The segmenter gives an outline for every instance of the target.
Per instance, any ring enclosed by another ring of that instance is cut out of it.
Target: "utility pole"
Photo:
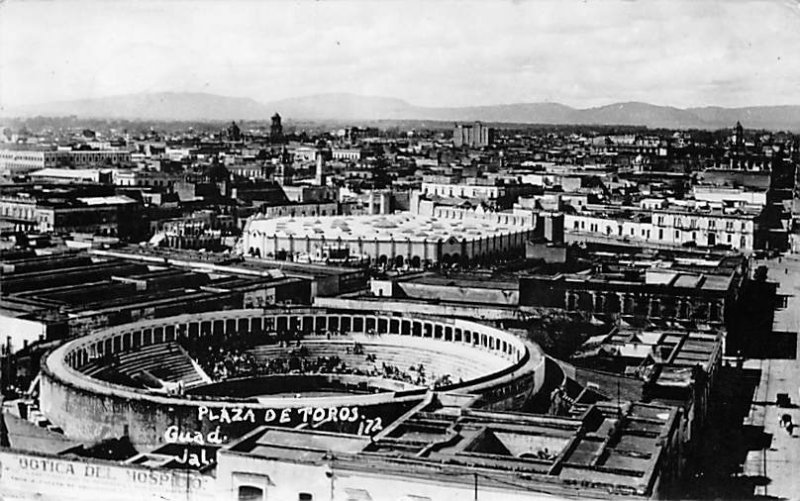
[[[478,501],[478,474],[474,472],[474,501]]]
[[[334,501],[335,493],[335,480],[334,467],[333,463],[335,459],[333,453],[329,451],[330,464],[329,465],[330,471],[328,474],[330,478],[331,482],[330,491],[330,501]]]

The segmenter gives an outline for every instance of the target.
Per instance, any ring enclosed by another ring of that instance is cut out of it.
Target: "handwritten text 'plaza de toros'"
[[[201,406],[198,409],[198,421],[217,425],[239,423],[266,424],[276,424],[290,426],[301,424],[308,424],[314,427],[318,427],[326,423],[359,423],[357,434],[362,435],[373,434],[383,429],[381,417],[368,418],[361,414],[358,407],[314,407],[271,409],[260,409],[237,407],[223,407],[218,409]],[[177,425],[171,425],[166,430],[164,436],[166,441],[172,443],[192,443],[200,445],[216,445],[227,441],[229,437],[221,434],[219,425],[207,434],[194,430],[183,430]]]

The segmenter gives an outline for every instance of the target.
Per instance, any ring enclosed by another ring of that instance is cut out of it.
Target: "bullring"
[[[86,441],[127,435],[135,446],[149,449],[169,442],[223,445],[261,425],[289,426],[372,435],[427,399],[432,392],[464,400],[466,406],[499,410],[521,409],[544,382],[544,356],[535,345],[502,330],[478,323],[463,320],[358,311],[298,307],[275,310],[250,309],[191,314],[141,321],[99,330],[58,347],[44,360],[40,388],[41,411],[69,437]],[[209,364],[203,367],[203,359],[218,356],[215,348],[235,342],[248,343],[235,357],[236,362],[248,361],[256,369],[244,374],[225,374]],[[275,360],[290,360],[277,365]]]

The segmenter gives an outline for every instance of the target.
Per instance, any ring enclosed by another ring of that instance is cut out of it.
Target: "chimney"
[[[322,150],[318,150],[316,153],[316,167],[315,184],[319,186],[325,186],[324,168],[325,162]]]

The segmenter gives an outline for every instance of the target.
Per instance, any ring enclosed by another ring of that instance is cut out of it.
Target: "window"
[[[709,220],[709,228],[713,228],[712,229],[716,227],[716,221],[712,219],[713,220]]]
[[[303,492],[302,492],[298,494],[298,501],[313,501],[313,495],[309,493]]]
[[[369,493],[369,492],[363,489],[345,488],[345,492],[346,496],[345,501],[373,501],[373,499]]]
[[[253,486],[245,485],[239,487],[238,492],[238,501],[259,501],[264,499],[263,493],[263,489]]]

